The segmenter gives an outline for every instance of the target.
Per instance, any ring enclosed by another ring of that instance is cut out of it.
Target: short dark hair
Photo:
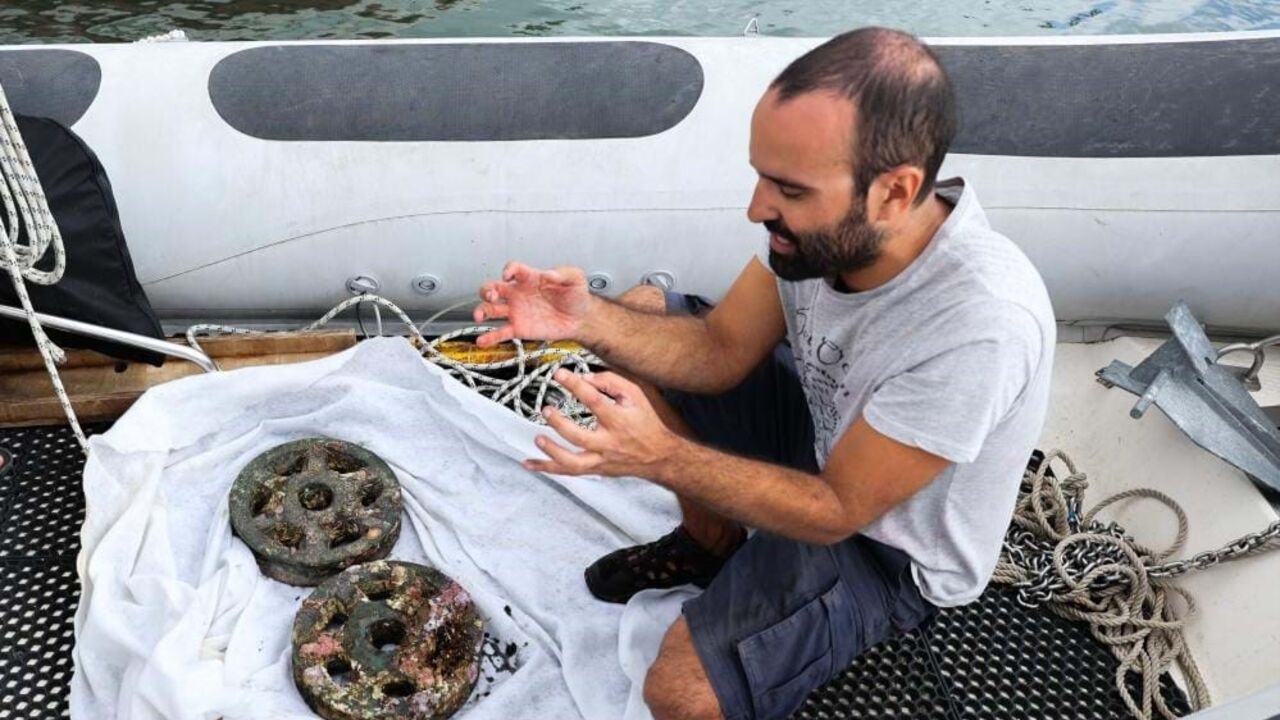
[[[852,101],[856,109],[852,158],[855,169],[855,192],[864,196],[874,179],[884,172],[903,163],[922,167],[925,179],[915,200],[918,205],[929,195],[958,125],[952,83],[933,51],[909,33],[870,26],[841,34],[793,61],[771,84],[781,102],[814,91],[831,91]]]

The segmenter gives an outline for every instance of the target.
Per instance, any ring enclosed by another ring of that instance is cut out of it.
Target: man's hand
[[[476,345],[483,347],[494,345],[515,338],[545,340],[575,339],[591,305],[591,297],[581,268],[565,267],[547,271],[512,262],[504,268],[501,281],[485,282],[479,293],[482,303],[474,310],[473,317],[476,323],[502,318],[507,319],[507,324],[477,338]]]
[[[683,441],[664,425],[639,387],[618,375],[610,372],[581,376],[559,369],[554,377],[596,415],[596,430],[585,430],[554,409],[547,408],[544,412],[550,426],[581,451],[574,451],[541,434],[536,439],[537,444],[550,460],[527,459],[522,465],[527,469],[562,475],[582,475],[631,476],[655,478],[664,462],[676,454]]]

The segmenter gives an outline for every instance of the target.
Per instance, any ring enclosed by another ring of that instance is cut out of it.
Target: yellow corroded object
[[[462,341],[447,341],[438,344],[435,349],[450,359],[460,363],[477,364],[493,363],[514,359],[517,353],[514,345],[507,343],[491,347],[479,347],[472,342]],[[535,365],[554,362],[566,355],[585,352],[585,348],[573,341],[558,341],[550,343],[549,348],[558,352],[549,353],[534,361]],[[539,348],[541,344],[525,343],[526,352]]]

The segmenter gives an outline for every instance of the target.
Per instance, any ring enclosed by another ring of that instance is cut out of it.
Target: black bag
[[[97,157],[78,136],[54,120],[18,115],[17,123],[62,235],[67,256],[65,273],[57,285],[47,286],[25,283],[36,311],[156,338],[163,338],[162,328],[135,274],[126,244],[109,180]],[[47,329],[48,336],[62,347],[91,349],[117,358],[161,365],[163,355],[120,344]],[[27,322],[0,317],[0,343],[35,346]],[[0,304],[21,307],[8,272],[0,269]],[[52,269],[52,255],[50,251],[36,267]]]

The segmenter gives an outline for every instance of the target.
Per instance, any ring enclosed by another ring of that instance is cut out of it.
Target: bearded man
[[[702,588],[667,633],[645,683],[645,699],[656,718],[784,718],[867,648],[924,621],[936,608],[969,603],[980,595],[994,568],[1024,467],[1044,422],[1055,339],[1054,316],[1041,277],[1015,245],[990,227],[973,189],[960,178],[935,181],[956,127],[953,90],[936,56],[912,35],[868,27],[839,36],[792,62],[767,89],[751,119],[750,161],[758,176],[747,217],[768,229],[768,243],[750,260],[719,305],[642,286],[613,301],[591,295],[580,269],[537,270],[514,262],[481,290],[475,320],[506,319],[506,324],[480,339],[486,345],[514,338],[579,341],[620,372],[557,378],[597,415],[598,427],[585,430],[551,409],[545,417],[562,439],[537,438],[545,457],[526,461],[528,469],[567,475],[639,476],[674,491],[683,513],[682,525],[653,543],[615,551],[586,569],[586,585],[600,600],[622,603],[641,589],[693,584]]]

